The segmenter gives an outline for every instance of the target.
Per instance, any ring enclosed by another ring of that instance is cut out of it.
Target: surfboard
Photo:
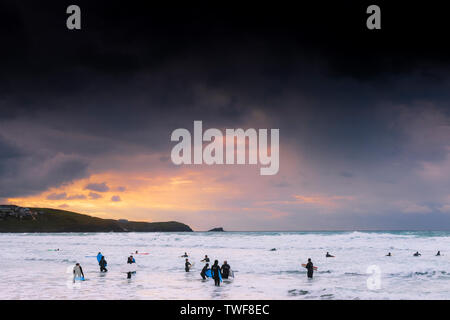
[[[85,281],[85,278],[83,277],[76,277],[75,276],[74,281]]]
[[[131,264],[128,264],[126,265],[121,268],[121,272],[126,273],[130,273],[128,272],[135,273],[136,273],[137,269],[137,264],[135,263]]]
[[[313,266],[314,271],[315,270],[317,270],[319,269],[315,266]],[[303,265],[301,266],[306,268],[306,264],[301,264]]]
[[[220,281],[222,282],[222,276],[220,271],[218,272]],[[211,271],[211,275],[213,276],[214,275]]]
[[[212,269],[207,269],[205,273],[205,276],[209,278],[212,277],[211,270]]]

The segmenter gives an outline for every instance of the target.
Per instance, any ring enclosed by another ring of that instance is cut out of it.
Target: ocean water
[[[0,234],[1,260],[0,299],[246,299],[450,299],[450,232],[245,232],[197,233],[74,233],[52,234]],[[236,277],[216,288],[212,280],[202,280],[199,274],[203,264],[199,261],[206,255],[221,262],[227,259]],[[137,262],[137,273],[129,280],[124,272],[127,257],[136,250],[150,255],[134,255]],[[81,263],[87,280],[74,285],[72,281],[72,268],[76,262]],[[306,269],[300,267],[309,257],[318,268],[312,280],[306,278]],[[95,255],[100,251],[105,255],[109,270],[105,275],[100,272]],[[184,259],[180,257],[187,250],[191,262],[195,263],[191,273],[184,272]],[[328,250],[336,258],[324,258]],[[414,251],[421,251],[422,257],[413,257]],[[442,256],[435,257],[437,250],[441,251]],[[390,251],[393,257],[385,256]],[[57,248],[61,251],[48,251]]]

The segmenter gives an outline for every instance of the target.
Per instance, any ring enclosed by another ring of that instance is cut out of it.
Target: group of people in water
[[[209,268],[210,258],[205,254],[205,258],[200,261],[205,263],[205,264],[200,273],[203,280],[206,280],[209,275],[209,271],[211,276],[214,280],[215,286],[220,286],[220,282],[224,279],[228,279],[231,274],[231,268],[226,259],[222,265],[223,266],[219,266],[218,260],[215,260],[213,265]],[[189,261],[186,251],[181,257],[185,257],[185,271],[190,272],[192,265]]]
[[[101,252],[98,252],[97,258],[100,269],[100,273],[104,273],[109,271],[106,269],[107,263],[107,262],[104,255],[103,256]],[[73,270],[74,280],[79,279],[84,279],[84,275],[83,270],[80,264],[76,263]],[[136,263],[135,258],[131,254],[127,259],[127,264],[132,264]],[[127,278],[131,278],[131,275],[136,272],[131,271],[127,271]]]
[[[208,276],[214,279],[215,286],[220,286],[222,279],[228,279],[231,275],[231,268],[225,259],[221,267],[219,265],[219,261],[215,260],[213,265],[209,267],[210,259],[206,254],[204,258],[200,261],[205,263],[205,264],[200,273],[203,280],[206,280]],[[99,251],[97,258],[100,268],[100,272],[107,272],[106,265],[107,267],[107,262],[104,256]],[[307,277],[312,279],[315,268],[310,258],[308,258],[308,263],[301,265],[307,269]],[[80,264],[76,263],[73,270],[74,282],[76,278],[84,278],[84,274]],[[189,261],[186,251],[181,257],[185,258],[185,272],[190,272],[190,270],[193,265]],[[127,259],[127,264],[132,264],[136,262],[132,254]],[[327,252],[325,257],[328,258],[336,257]],[[131,278],[133,272],[129,271],[127,274],[127,278]],[[412,255],[415,256],[422,256],[418,251]],[[437,256],[441,256],[440,250],[435,255]],[[390,251],[386,256],[392,257],[392,255]],[[271,251],[275,251],[277,249],[271,249]]]
[[[218,260],[215,260],[213,265],[209,268],[210,259],[206,254],[205,257],[201,262],[205,262],[205,265],[202,269],[200,273],[201,276],[204,280],[208,277],[214,278],[215,286],[220,286],[220,282],[224,279],[228,279],[231,274],[231,268],[226,259],[220,267]],[[97,258],[101,273],[108,272],[107,268],[106,270],[107,262],[105,256],[100,252],[98,252]],[[84,279],[84,275],[83,270],[80,264],[77,262],[73,269],[73,276],[74,274],[73,282],[77,279]],[[181,257],[185,257],[185,271],[189,272],[192,265],[189,261],[186,251]],[[127,259],[127,264],[132,264],[136,263],[135,259],[132,254]],[[127,278],[131,278],[131,275],[136,271],[127,271]],[[136,250],[136,254],[138,253]]]
[[[312,277],[313,279],[313,273],[315,269],[315,268],[310,258],[308,258],[308,263],[303,265],[307,270],[307,277],[311,279]],[[327,258],[336,257],[327,252],[325,256]],[[417,250],[417,252],[412,255],[414,256],[421,256],[421,255]],[[435,256],[441,256],[441,255],[440,251],[438,251]],[[392,255],[390,251],[386,256],[387,256],[391,257]],[[270,250],[273,251],[273,250],[274,249]]]
[[[412,255],[415,256],[417,257],[422,255],[417,251],[417,252]],[[441,256],[441,255],[440,251],[438,251],[435,256]],[[385,256],[390,256],[388,257],[392,256],[391,252],[387,252],[389,253]]]

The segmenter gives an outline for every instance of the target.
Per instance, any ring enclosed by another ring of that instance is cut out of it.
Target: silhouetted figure
[[[185,261],[185,272],[189,272],[192,265],[187,258]]]
[[[202,277],[204,281],[206,278],[206,272],[209,268],[209,264],[207,263],[206,263],[202,270],[200,274]]]
[[[230,266],[227,262],[226,260],[225,260],[221,268],[222,276],[223,279],[228,279],[229,275],[230,275],[230,271],[231,267]]]
[[[215,260],[213,265],[211,268],[211,274],[214,280],[215,284],[215,286],[220,286],[221,278],[221,274],[220,267],[218,263],[218,260]]]
[[[308,258],[308,262],[305,267],[307,270],[307,277],[310,279],[314,278],[313,277],[314,267],[312,262],[310,258]]]
[[[102,256],[99,262],[100,270],[100,272],[107,272],[108,270],[106,269],[107,263],[104,256]]]

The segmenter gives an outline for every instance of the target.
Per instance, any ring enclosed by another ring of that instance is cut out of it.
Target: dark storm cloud
[[[443,159],[446,153],[440,143],[420,150],[404,149],[412,130],[400,129],[409,113],[421,117],[423,108],[415,101],[427,101],[444,116],[449,114],[449,45],[442,37],[445,20],[440,12],[430,23],[410,24],[411,17],[420,12],[416,9],[383,4],[383,29],[378,32],[365,31],[365,2],[329,5],[306,5],[296,8],[284,3],[276,7],[231,5],[215,8],[208,4],[186,4],[176,7],[135,2],[108,2],[77,1],[82,10],[82,31],[68,31],[65,27],[65,9],[71,2],[28,2],[5,1],[0,6],[0,11],[7,13],[0,23],[3,50],[0,54],[0,135],[0,180],[1,184],[0,197],[22,196],[36,193],[87,175],[87,170],[95,159],[109,155],[149,153],[170,150],[169,136],[173,129],[192,126],[192,120],[203,120],[207,127],[238,127],[250,123],[259,126],[253,110],[261,110],[273,126],[281,129],[283,139],[296,145],[308,160],[333,170],[332,174],[351,180],[361,174],[352,172],[354,168],[361,171],[397,161],[404,162],[404,170],[391,171],[390,179],[403,175],[416,166],[418,161]],[[106,184],[86,189],[98,192],[108,191]],[[276,186],[288,188],[289,182],[280,182]],[[374,174],[375,178],[387,180],[385,175]],[[429,12],[421,6],[420,13],[426,16]],[[43,167],[40,174],[30,168]]]
[[[86,175],[87,163],[82,159],[77,156],[59,154],[55,151],[51,152],[44,152],[34,149],[26,149],[19,146],[8,143],[0,135],[0,198],[22,195],[31,195],[42,191],[52,186],[61,184],[72,179],[81,178]]]
[[[115,195],[111,197],[111,201],[114,202],[120,202],[121,200],[120,196],[116,195]]]
[[[89,194],[89,198],[93,200],[97,199],[102,198],[102,195],[98,194],[99,193],[90,192]]]
[[[86,196],[82,194],[68,195],[66,195],[68,194],[64,192],[62,193],[53,193],[49,194],[46,198],[49,200],[81,200],[86,199]]]
[[[105,182],[101,183],[91,183],[87,185],[86,185],[84,189],[99,192],[106,192],[110,189]]]
[[[67,195],[64,191],[64,193],[53,193],[48,195],[47,198],[49,200],[60,200],[67,199]]]

